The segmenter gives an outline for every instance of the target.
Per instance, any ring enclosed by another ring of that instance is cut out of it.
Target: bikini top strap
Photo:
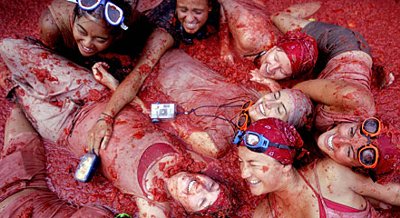
[[[299,174],[306,183],[309,186],[316,196],[318,200],[318,202],[320,213],[320,218],[325,218],[326,216],[326,210],[325,212],[326,205],[323,199],[320,189],[318,177],[316,173],[316,165],[317,161],[314,161],[313,165],[313,169],[312,169],[314,173],[315,181],[316,179],[317,187],[319,192],[316,191],[310,183],[300,171],[298,171]]]

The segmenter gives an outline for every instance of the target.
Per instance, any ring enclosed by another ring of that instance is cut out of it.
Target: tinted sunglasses
[[[250,117],[249,112],[248,112],[250,108],[253,104],[253,102],[252,101],[248,101],[242,105],[241,113],[239,115],[236,127],[240,130],[244,132],[251,123],[251,121]]]
[[[363,122],[360,129],[362,135],[368,139],[368,140],[367,144],[359,148],[357,152],[358,158],[358,160],[363,167],[368,168],[375,168],[378,162],[379,156],[379,152],[377,147],[371,144],[371,140],[380,134],[381,128],[382,125],[380,120],[374,117],[372,117],[363,121]]]
[[[275,147],[282,149],[284,149],[291,150],[292,148],[286,145],[284,145],[277,143],[272,142],[267,138],[263,136],[263,135],[256,132],[248,131],[244,131],[238,130],[235,134],[233,141],[234,144],[238,145],[243,141],[245,146],[250,150],[254,152],[260,153],[264,153],[270,146]]]
[[[107,21],[110,25],[116,26],[120,25],[120,26],[123,30],[127,30],[129,28],[123,23],[124,19],[124,14],[122,9],[118,6],[110,1],[106,0],[67,0],[71,2],[77,3],[80,8],[81,9],[87,11],[91,11],[95,9],[100,5],[104,5],[105,7],[105,17]]]

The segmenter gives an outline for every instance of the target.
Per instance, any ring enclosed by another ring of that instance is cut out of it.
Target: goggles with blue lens
[[[263,135],[256,132],[249,131],[245,131],[238,130],[235,134],[233,141],[233,144],[239,145],[243,140],[245,146],[250,150],[254,152],[260,153],[264,153],[270,146],[282,149],[291,150],[292,148],[286,145],[284,145],[277,143],[272,142],[267,138],[263,136]]]
[[[104,5],[105,7],[105,17],[107,21],[110,25],[117,26],[119,25],[123,30],[127,30],[129,28],[123,23],[124,19],[124,14],[122,9],[118,6],[110,1],[106,0],[67,0],[74,3],[77,3],[80,8],[81,9],[87,11],[91,11],[95,9],[100,5]]]

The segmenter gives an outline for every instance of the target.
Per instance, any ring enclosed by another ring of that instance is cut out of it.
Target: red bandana
[[[257,121],[251,124],[247,130],[255,132],[261,134],[266,138],[270,140],[270,142],[277,143],[291,147],[300,148],[304,145],[300,135],[296,130],[295,127],[290,125],[286,122],[276,118],[265,118]],[[270,146],[264,153],[269,156],[277,160],[281,163],[285,165],[292,164],[295,158],[296,150],[294,149],[289,150]],[[244,146],[244,142],[241,142],[240,146]]]
[[[291,64],[292,74],[293,77],[298,75],[302,73],[306,73],[312,70],[317,61],[318,55],[318,49],[317,44],[315,39],[308,35],[298,30],[293,31],[289,31],[278,40],[277,47],[280,47],[287,54]]]

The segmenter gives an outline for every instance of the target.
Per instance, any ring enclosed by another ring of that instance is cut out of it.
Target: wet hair
[[[105,15],[105,5],[101,5],[101,4],[96,8],[92,10],[89,11],[81,9],[77,3],[74,9],[74,22],[76,18],[81,18],[81,17],[89,15],[97,20],[101,20],[104,21],[108,29],[110,30],[109,33],[114,36],[120,35],[124,30],[118,25],[119,26],[114,26],[109,24],[106,20]],[[122,9],[124,15],[124,19],[126,23],[129,19],[131,15],[132,7],[134,7],[130,4],[136,4],[137,1],[132,1],[135,3],[129,3],[128,1],[122,0],[112,0],[111,2],[113,3]]]

